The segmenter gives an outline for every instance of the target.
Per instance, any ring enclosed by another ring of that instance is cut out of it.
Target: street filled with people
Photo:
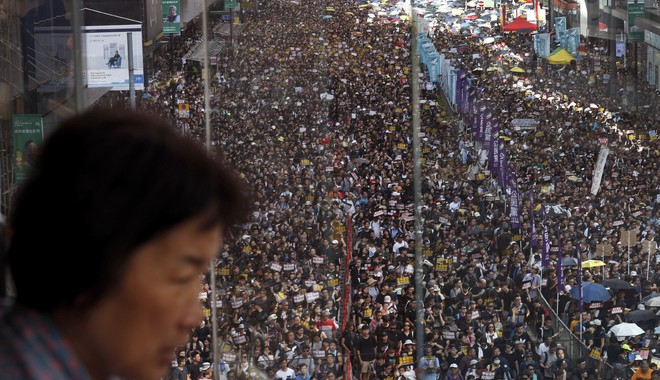
[[[611,96],[603,79],[609,65],[598,71],[593,64],[600,58],[594,41],[586,41],[580,59],[561,66],[539,64],[530,33],[503,32],[499,15],[478,31],[454,27],[469,18],[462,12],[413,11],[431,22],[421,35],[460,72],[455,88],[448,88],[422,64],[420,78],[421,205],[415,209],[413,167],[412,18],[404,3],[361,3],[273,0],[245,10],[244,24],[235,46],[229,46],[211,70],[211,140],[214,152],[230,162],[256,194],[250,223],[224,245],[215,269],[215,285],[207,274],[199,296],[208,316],[175,355],[171,378],[198,380],[217,374],[223,379],[381,379],[593,379],[635,376],[640,379],[660,378],[654,353],[657,345],[660,271],[656,256],[656,232],[660,224],[658,114],[651,90],[640,81],[637,110],[623,104],[623,91]],[[201,66],[182,57],[201,39],[200,22],[190,22],[170,46],[156,51],[154,78],[138,101],[138,107],[172,119],[184,134],[205,143],[204,91]],[[471,105],[484,103],[497,120],[499,133],[485,138]],[[506,149],[508,172],[493,166],[494,157],[485,145]],[[218,333],[218,367],[213,367],[212,329]],[[459,88],[473,98],[469,105],[451,97]],[[419,271],[424,298],[418,305],[415,281]],[[415,211],[421,212],[421,239],[416,242]],[[477,17],[492,17],[492,10],[472,9]],[[422,268],[415,268],[415,253],[424,255]],[[191,107],[183,117],[176,109],[179,103]],[[423,335],[424,347],[417,347],[417,335]],[[625,75],[620,73],[618,86],[625,87]],[[212,318],[211,306],[217,306],[217,319]],[[423,321],[415,319],[421,304]]]

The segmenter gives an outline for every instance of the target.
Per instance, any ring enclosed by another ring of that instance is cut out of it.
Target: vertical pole
[[[638,92],[637,94],[638,88],[638,43],[634,41],[634,71],[633,75],[634,81],[634,85],[633,89],[634,93],[633,95],[634,97],[635,111],[637,111],[638,103]]]
[[[75,111],[80,114],[84,109],[82,86],[83,77],[82,72],[82,50],[81,41],[82,27],[80,11],[80,1],[71,1],[72,6],[71,10],[72,16],[73,53],[73,77],[74,81],[73,86],[75,105]]]
[[[616,43],[614,27],[613,4],[612,5],[613,0],[609,0],[610,6],[608,17],[608,30],[610,63],[610,85],[609,89],[611,98],[615,97],[617,93],[617,82],[616,59]]]
[[[627,233],[627,249],[628,257],[627,268],[628,276],[630,273],[630,230],[628,230]]]
[[[128,32],[127,35],[128,64],[129,82],[129,90],[130,108],[134,111],[136,108],[135,87],[134,72],[134,68],[133,45],[133,37],[132,32]]]
[[[233,34],[234,30],[234,17],[233,8],[230,8],[230,42],[232,50],[233,53],[234,45],[234,38]]]
[[[651,247],[653,243],[653,240],[649,240],[651,241],[648,241],[648,249],[647,264],[647,268],[646,279],[648,282],[649,277],[650,267]]]
[[[420,161],[421,157],[420,140],[420,108],[419,67],[418,26],[417,14],[414,5],[414,0],[410,0],[410,15],[412,20],[411,31],[411,65],[412,67],[410,80],[412,88],[412,107],[413,147],[413,177],[415,220],[415,281],[416,315],[416,327],[417,367],[420,372],[422,371],[422,360],[425,354],[424,341],[425,338],[423,321],[424,315],[424,291],[422,283],[423,278],[422,251],[421,180],[421,167]]]

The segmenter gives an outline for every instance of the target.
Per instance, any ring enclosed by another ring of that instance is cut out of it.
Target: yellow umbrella
[[[400,15],[400,20],[410,20],[410,17],[408,15],[404,14],[405,15]]]
[[[517,67],[513,67],[510,71],[516,73],[525,73],[525,70],[521,68],[516,66]]]
[[[591,268],[604,266],[607,264],[602,261],[598,260],[587,260],[583,262],[582,263],[582,268]]]
[[[335,9],[332,7],[327,7],[326,10],[328,12],[335,12]]]
[[[354,13],[349,11],[350,12],[345,12],[345,14],[350,16],[354,16]]]
[[[495,66],[492,66],[486,69],[488,70],[486,71],[491,72],[496,71],[500,72],[503,70],[499,67]]]

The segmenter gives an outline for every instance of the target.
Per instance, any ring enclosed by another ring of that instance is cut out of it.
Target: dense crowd
[[[421,85],[422,178],[423,332],[416,329],[415,254],[412,160],[412,116],[410,76],[411,25],[403,19],[391,23],[396,4],[383,4],[380,9],[348,3],[273,1],[261,5],[258,18],[249,19],[230,57],[220,59],[212,77],[212,143],[254,189],[256,196],[251,222],[224,249],[217,264],[217,300],[212,299],[210,276],[206,276],[200,298],[209,314],[178,354],[172,377],[190,375],[193,380],[218,372],[221,378],[343,379],[349,362],[354,377],[364,379],[422,378],[427,379],[582,379],[615,376],[595,358],[602,357],[624,376],[639,368],[646,374],[657,339],[654,319],[641,334],[620,340],[606,333],[642,303],[641,298],[657,293],[660,270],[647,245],[660,224],[657,181],[658,143],[653,137],[658,125],[657,112],[629,112],[607,94],[589,54],[571,67],[537,69],[529,34],[508,34],[489,45],[482,38],[448,29],[440,22],[430,33],[437,48],[459,68],[467,70],[472,87],[500,113],[501,137],[507,141],[510,165],[517,169],[522,226],[511,225],[509,194],[498,187],[467,120],[446,107],[441,88],[422,70]],[[204,142],[203,90],[200,67],[181,58],[202,37],[198,26],[191,22],[169,50],[157,52],[155,77],[138,106],[172,118],[175,99],[191,104],[190,117],[174,119],[182,132]],[[582,270],[582,283],[621,279],[633,288],[614,292],[608,302],[585,303],[582,318],[571,288],[577,286],[579,260],[599,259],[606,265]],[[555,313],[588,348],[581,357],[568,357],[558,339],[563,327],[552,318]],[[593,171],[601,144],[610,149],[598,195],[590,194]],[[218,328],[220,367],[212,369],[211,327]],[[534,129],[516,130],[511,122],[519,117],[537,120]],[[540,234],[546,224],[550,242],[545,266]],[[522,74],[510,73],[508,59],[527,71]],[[415,372],[418,348],[424,350],[421,372]],[[215,301],[219,317],[213,322],[209,309]],[[417,334],[424,334],[425,347],[416,347]],[[636,238],[621,242],[630,230]],[[484,71],[495,63],[501,71]],[[558,269],[565,280],[558,286]]]

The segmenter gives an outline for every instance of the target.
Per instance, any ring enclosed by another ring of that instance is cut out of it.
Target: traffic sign
[[[225,9],[233,9],[237,8],[237,1],[225,0],[224,5]]]

